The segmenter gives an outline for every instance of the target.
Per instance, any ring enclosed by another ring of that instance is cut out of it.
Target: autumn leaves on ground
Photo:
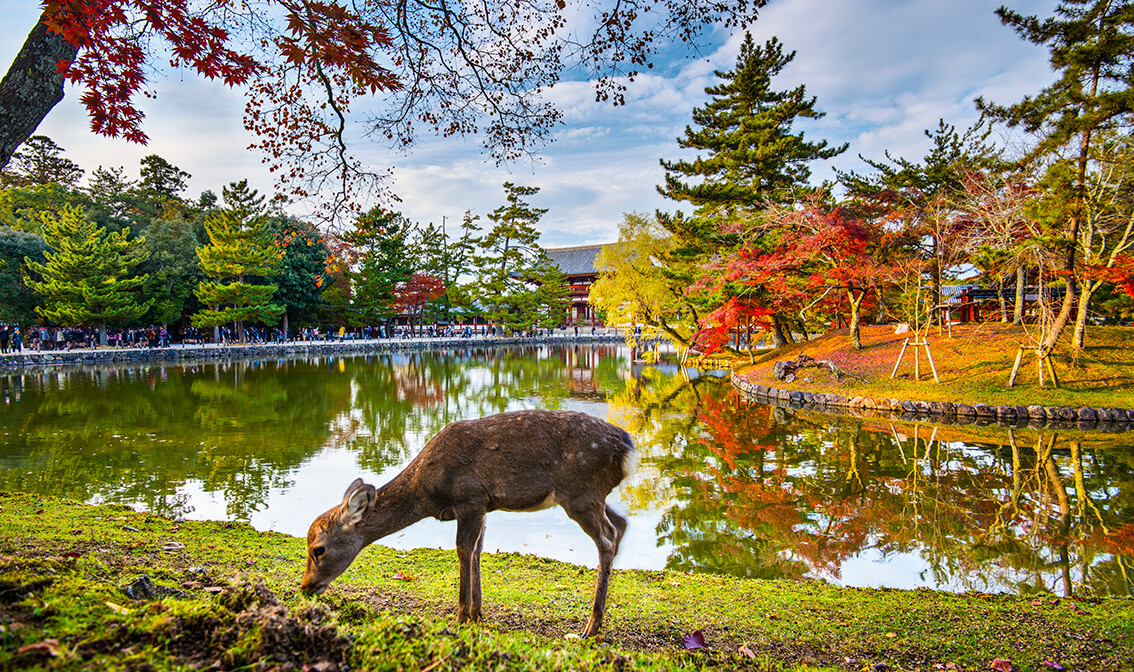
[[[95,506],[54,498],[0,492],[0,670],[432,670],[748,669],[945,670],[1129,670],[1134,664],[1134,600],[1117,598],[1060,599],[1046,594],[1021,596],[840,588],[818,581],[770,581],[652,571],[617,571],[612,582],[607,621],[600,641],[576,640],[588,614],[594,569],[513,553],[484,554],[485,622],[472,627],[455,624],[457,566],[453,552],[423,549],[405,552],[372,545],[325,595],[306,599],[296,589],[303,568],[304,540],[230,523],[175,521],[113,505]]]
[[[863,350],[852,349],[846,329],[834,331],[810,341],[773,350],[756,357],[756,365],[739,365],[738,374],[755,383],[772,387],[836,394],[961,403],[1016,404],[1134,408],[1134,327],[1101,327],[1088,331],[1087,347],[1076,358],[1069,347],[1060,348],[1052,358],[1061,387],[1041,389],[1028,328],[995,323],[954,325],[952,330],[931,328],[926,339],[940,382],[935,384],[924,350],[918,353],[921,377],[914,381],[915,355],[913,346],[907,348],[895,378],[889,379],[906,340],[916,341],[913,333],[898,333],[894,324],[862,327]],[[808,367],[790,384],[775,379],[771,370],[776,361],[794,359],[801,354],[828,361],[864,380],[848,377],[838,380],[828,371]],[[1010,389],[1007,384],[1019,347],[1025,346],[1016,385]]]

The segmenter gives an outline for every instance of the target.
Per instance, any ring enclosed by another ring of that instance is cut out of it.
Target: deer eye
[[[311,551],[313,559],[317,560],[321,558],[325,553],[325,548],[322,546],[316,546]]]

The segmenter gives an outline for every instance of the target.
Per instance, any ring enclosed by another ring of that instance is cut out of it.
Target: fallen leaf
[[[72,529],[69,534],[75,535],[79,535],[83,533],[83,529]]]
[[[774,612],[770,612],[766,614],[766,618],[770,620],[776,620],[778,619],[778,615]]]
[[[129,526],[124,526],[123,529],[124,531],[136,533],[141,531],[139,529]]]
[[[581,639],[581,636],[576,633],[569,633],[564,636],[564,638],[570,640]]]
[[[885,637],[890,638],[896,638],[897,634],[894,632],[887,632],[886,634],[885,632]]]
[[[246,559],[248,560],[245,560],[245,563],[250,566],[255,564],[255,560],[250,559]]]
[[[1058,663],[1050,660],[1046,660],[1042,662],[1046,666],[1059,672],[1063,671],[1064,667]]]
[[[687,650],[706,648],[706,641],[702,631],[698,630],[684,637],[684,645]]]
[[[111,610],[120,615],[125,615],[129,614],[129,609],[115,603],[107,601],[105,603]]]
[[[65,558],[70,558],[72,559],[81,557],[83,554],[79,552],[65,552],[60,555],[60,557]]]
[[[38,653],[45,654],[51,657],[58,657],[60,654],[60,646],[58,640],[54,639],[49,639],[20,647],[17,653],[21,655],[27,653]]]
[[[756,655],[746,644],[739,647],[739,653],[749,658],[755,659]]]
[[[1047,603],[1043,600],[1038,599],[1031,601],[1030,605],[1035,606],[1042,606],[1046,604]]]
[[[211,593],[219,593],[223,591],[222,587],[213,586],[204,588],[204,592]]]
[[[998,658],[993,660],[989,666],[990,668],[999,672],[1011,672],[1015,669],[1012,663],[1005,659]]]
[[[161,549],[163,551],[171,552],[173,551],[182,550],[186,547],[183,543],[174,541],[170,541],[165,544]]]
[[[392,576],[393,580],[407,581],[411,581],[413,580],[411,576],[407,574],[401,573],[403,572],[399,572]]]

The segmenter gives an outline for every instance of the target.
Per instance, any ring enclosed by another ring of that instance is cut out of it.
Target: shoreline
[[[187,345],[179,344],[164,348],[121,348],[107,347],[54,351],[28,351],[0,354],[0,373],[10,373],[33,368],[132,363],[176,364],[202,361],[346,354],[374,354],[395,352],[449,350],[458,348],[533,345],[620,343],[625,341],[618,332],[609,331],[592,335],[554,335],[539,337],[455,337],[376,339],[350,339],[342,341],[296,341],[281,343],[219,345],[215,344]]]
[[[979,403],[934,402],[863,396],[848,397],[841,395],[769,387],[754,383],[733,371],[730,376],[734,389],[757,402],[779,407],[808,410],[829,414],[863,418],[893,419],[907,421],[931,421],[945,424],[986,426],[995,425],[1006,428],[1095,430],[1116,433],[1134,430],[1134,409],[1048,406],[1036,405],[990,405]]]

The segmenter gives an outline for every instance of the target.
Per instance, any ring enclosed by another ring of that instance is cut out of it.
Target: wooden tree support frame
[[[1054,388],[1059,388],[1059,380],[1052,363],[1050,353],[1045,356],[1040,356],[1037,350],[1037,367],[1039,384],[1041,388],[1046,388],[1045,373],[1045,367]],[[1020,346],[1018,349],[1008,383],[1008,387],[1014,387],[1019,369],[1021,364],[1024,351],[1024,347]]]
[[[906,352],[908,346],[913,346],[914,360],[914,377],[915,381],[920,381],[920,365],[918,348],[924,347],[927,358],[936,383],[940,383],[931,354],[928,338],[920,341],[915,341],[911,343],[909,338],[905,339],[897,361],[889,379],[894,379]]]

